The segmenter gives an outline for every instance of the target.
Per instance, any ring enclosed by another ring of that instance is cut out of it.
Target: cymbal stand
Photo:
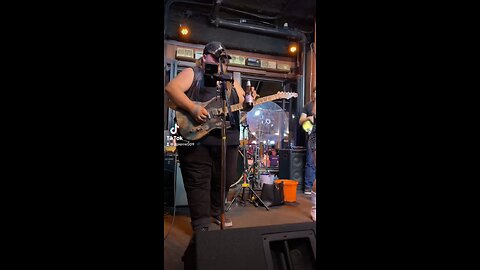
[[[252,175],[253,182],[253,186],[255,187],[259,187],[260,173],[260,162],[261,164],[260,150],[259,146],[255,145],[254,153],[253,158],[253,165],[252,163],[253,169],[253,177]]]
[[[257,207],[258,207],[258,203],[254,200],[255,198],[259,200],[266,209],[268,211],[270,210],[269,209],[257,194],[252,188],[250,185],[251,181],[249,177],[248,166],[248,159],[246,155],[246,147],[245,145],[243,150],[245,159],[244,160],[244,167],[243,180],[242,187],[237,191],[232,200],[224,212],[228,212],[233,204],[239,196],[240,192],[242,192],[241,200],[241,204],[245,206],[244,194],[245,196],[245,190],[248,189],[249,191],[248,201],[253,204]],[[245,124],[247,125],[241,124],[244,125],[244,131],[248,128],[248,124]],[[254,164],[255,166],[255,161]]]

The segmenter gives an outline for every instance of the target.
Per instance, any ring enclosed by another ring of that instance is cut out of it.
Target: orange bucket
[[[283,182],[284,186],[284,201],[287,202],[296,202],[296,194],[298,182],[293,180],[282,179],[278,179],[273,182],[278,183],[276,184]]]

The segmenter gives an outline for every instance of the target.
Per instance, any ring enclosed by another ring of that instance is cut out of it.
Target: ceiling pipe
[[[284,28],[283,29],[279,28],[270,28],[244,23],[229,21],[224,20],[218,17],[218,13],[220,9],[223,0],[214,0],[215,2],[214,7],[212,13],[211,23],[215,24],[217,28],[218,27],[223,27],[232,29],[245,31],[263,34],[273,36],[280,37],[293,38],[298,40],[303,43],[306,43],[306,37],[304,33]]]
[[[271,28],[259,26],[251,24],[229,21],[218,18],[215,14],[211,20],[211,23],[215,24],[218,27],[222,27],[250,32],[279,37],[288,38],[292,38],[298,40],[303,43],[306,43],[306,37],[304,33],[297,31],[284,28],[285,29],[277,28]]]
[[[281,15],[274,16],[270,16],[260,15],[244,11],[243,11],[236,9],[223,6],[222,5],[221,9],[226,10],[227,10],[239,13],[244,14],[255,17],[262,19],[271,20],[276,20],[281,18]]]
[[[213,4],[201,3],[185,0],[168,0],[165,5],[164,24],[164,38],[166,38],[168,19],[169,14],[171,5],[175,3],[184,3],[196,5],[207,6],[213,6],[212,14],[211,16],[214,23],[217,27],[221,26],[224,27],[238,30],[251,31],[263,34],[280,37],[284,37],[296,39],[302,42],[306,42],[306,37],[304,33],[298,31],[287,29],[268,28],[250,24],[243,23],[239,23],[228,21],[218,18],[218,13],[220,9],[224,9],[238,12],[261,18],[261,16],[256,14],[246,12],[222,6],[221,5],[224,0],[213,0],[216,2]],[[280,17],[279,15],[277,16],[264,18],[267,19],[276,19]]]

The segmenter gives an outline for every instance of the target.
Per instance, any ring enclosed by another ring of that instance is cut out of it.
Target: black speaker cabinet
[[[175,155],[164,155],[164,203],[168,206],[172,206],[173,208],[175,198],[175,206],[188,206],[188,203],[185,190],[179,162],[178,161],[178,157]]]
[[[316,222],[303,223],[233,229],[219,230],[215,231],[201,232],[195,234],[193,240],[186,250],[184,258],[184,269],[187,270],[256,270],[267,270],[290,269],[300,270],[311,269],[316,269]]]
[[[299,190],[303,189],[305,171],[306,149],[304,148],[300,148],[296,149],[279,149],[279,170],[278,175],[279,179],[287,179],[294,180],[298,182],[297,189]]]

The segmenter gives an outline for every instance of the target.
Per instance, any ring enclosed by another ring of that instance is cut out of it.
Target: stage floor
[[[234,203],[226,216],[233,221],[233,227],[224,228],[225,230],[239,228],[276,225],[296,223],[313,222],[310,216],[310,213],[312,204],[310,199],[310,195],[305,195],[298,189],[295,203],[286,203],[286,205],[271,207],[269,212],[262,206],[257,207],[247,202],[245,206],[241,206],[240,204]],[[190,222],[188,207],[177,207],[173,225],[172,227],[173,214],[172,216],[173,208],[165,208],[167,214],[164,217],[164,238],[169,231],[168,237],[164,242],[164,269],[169,270],[183,270],[184,266],[181,259],[193,234]],[[239,187],[230,189],[228,197],[229,202]],[[209,230],[219,230],[221,226],[212,223]]]

